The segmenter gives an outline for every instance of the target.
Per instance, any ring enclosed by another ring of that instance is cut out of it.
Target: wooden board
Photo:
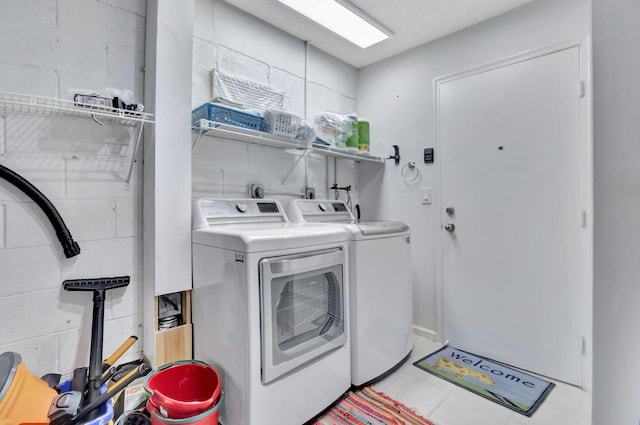
[[[155,357],[155,367],[175,361],[180,360],[187,360],[192,359],[192,326],[191,323],[169,329],[156,332]]]

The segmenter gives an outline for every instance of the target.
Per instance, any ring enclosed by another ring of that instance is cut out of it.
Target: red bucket
[[[209,425],[219,425],[218,419],[219,413],[219,409],[223,401],[224,395],[222,392],[215,406],[200,414],[189,418],[177,419],[172,419],[164,417],[152,404],[148,399],[146,407],[151,416],[151,425],[179,425],[186,424]]]
[[[192,418],[202,414],[213,408],[219,398],[221,390],[221,383],[219,375],[213,367],[203,362],[191,360],[170,363],[159,367],[150,373],[145,379],[143,386],[149,397],[146,408],[151,412],[158,412],[163,418],[174,419]]]

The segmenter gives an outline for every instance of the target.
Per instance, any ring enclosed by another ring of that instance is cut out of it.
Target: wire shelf
[[[133,147],[129,161],[126,183],[130,183],[136,156],[141,139],[143,128],[145,123],[153,124],[153,114],[149,113],[125,110],[116,108],[79,103],[74,101],[8,92],[0,92],[0,116],[6,116],[10,114],[21,114],[45,117],[75,117],[92,119],[101,125],[105,123],[121,125],[132,129],[129,143],[133,142]],[[94,154],[91,158],[98,158]]]
[[[123,125],[133,126],[142,123],[153,123],[153,114],[107,107],[79,103],[69,100],[51,98],[7,92],[0,92],[0,113],[24,113],[48,116],[68,116],[98,119],[110,122],[116,122]]]
[[[285,149],[294,149],[305,150],[322,155],[352,160],[360,162],[364,161],[369,162],[384,163],[385,159],[381,157],[367,153],[361,153],[352,151],[345,149],[322,145],[289,138],[272,135],[267,133],[220,124],[202,119],[200,122],[197,130],[193,130],[198,134],[198,139],[193,143],[194,148],[201,135],[242,142]]]

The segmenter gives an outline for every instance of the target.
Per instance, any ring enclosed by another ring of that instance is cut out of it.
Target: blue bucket
[[[99,416],[92,420],[85,422],[78,422],[78,425],[107,425],[114,417],[114,413],[111,399],[110,399],[102,405],[99,409]],[[72,383],[73,381],[69,380],[60,385],[60,392],[62,393],[71,391]],[[107,388],[104,384],[101,388],[101,393],[107,392]]]

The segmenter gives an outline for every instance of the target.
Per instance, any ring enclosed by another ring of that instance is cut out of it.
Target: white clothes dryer
[[[351,383],[357,387],[368,385],[385,376],[399,367],[408,359],[413,347],[412,320],[412,288],[410,230],[406,223],[399,221],[373,221],[355,220],[347,205],[341,201],[295,199],[287,205],[287,215],[292,222],[323,223],[342,226],[349,234],[349,244],[351,340]]]
[[[192,308],[194,336],[194,357],[213,365],[221,374],[224,398],[219,421],[224,425],[300,425],[320,413],[350,388],[349,293],[348,289],[347,234],[342,228],[289,223],[282,207],[278,201],[258,199],[201,199],[194,202],[192,239],[193,259],[193,279]]]

